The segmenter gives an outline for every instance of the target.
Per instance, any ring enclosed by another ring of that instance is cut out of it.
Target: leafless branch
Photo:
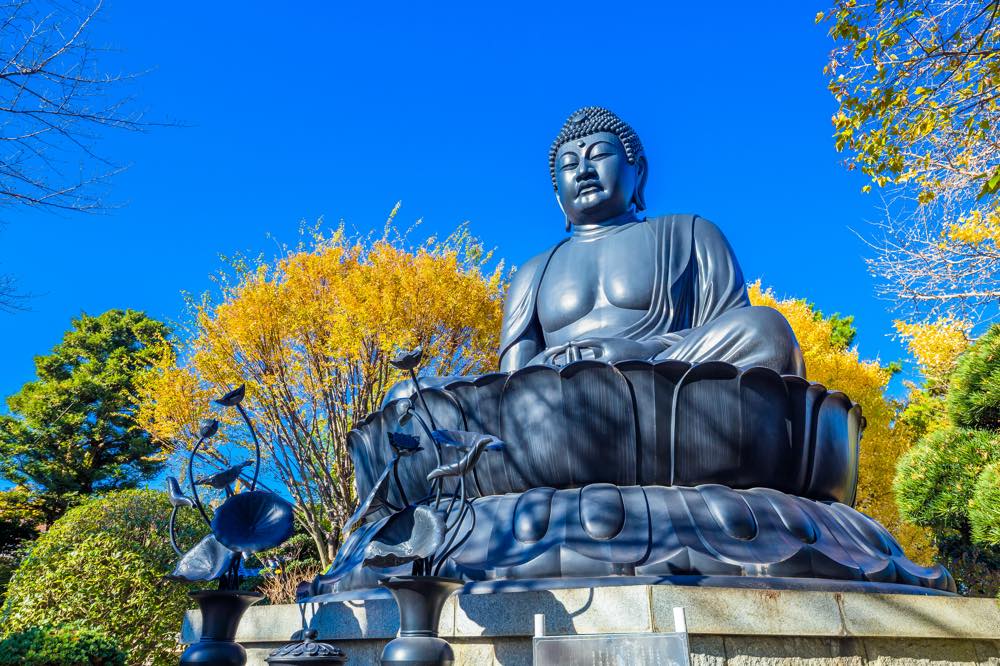
[[[140,112],[132,110],[133,100],[127,93],[128,83],[136,74],[111,74],[102,70],[107,49],[95,46],[87,39],[103,6],[103,0],[0,0],[0,207],[14,208],[29,207],[54,211],[98,212],[110,207],[104,198],[108,180],[124,168],[95,149],[103,133],[112,130],[141,131],[155,124],[145,120]],[[22,308],[24,300],[18,296],[11,277],[0,277],[0,311],[13,311]]]

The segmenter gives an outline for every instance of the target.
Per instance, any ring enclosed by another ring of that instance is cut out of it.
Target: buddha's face
[[[614,133],[598,132],[567,143],[560,147],[556,156],[557,197],[565,214],[573,224],[594,224],[622,215],[630,209],[640,176],[638,172],[641,162],[630,164],[621,141]]]

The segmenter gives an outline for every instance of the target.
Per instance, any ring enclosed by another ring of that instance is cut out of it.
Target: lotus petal
[[[276,494],[264,491],[251,491],[230,496],[216,511],[211,524],[217,539],[225,546],[235,551],[249,553],[262,551],[278,546],[290,537],[294,531],[293,508],[291,504]]]
[[[199,434],[201,438],[207,439],[215,435],[219,426],[219,421],[215,419],[210,419],[203,422],[199,430]]]
[[[403,457],[412,455],[422,450],[419,438],[402,432],[388,432],[388,438],[389,444],[399,456]]]
[[[433,555],[445,540],[445,522],[440,513],[427,505],[411,506],[396,513],[385,523],[365,549],[365,565],[380,568],[400,566]]]
[[[422,347],[418,347],[411,351],[404,351],[397,354],[389,363],[398,369],[406,371],[413,370],[419,366],[422,358]]]
[[[211,533],[205,537],[186,553],[181,558],[172,573],[166,576],[167,579],[183,582],[203,582],[217,579],[225,573],[231,565],[236,553],[219,542]]]
[[[215,401],[216,404],[227,407],[235,406],[241,403],[245,396],[245,384],[230,391],[220,398]]]
[[[194,505],[194,502],[183,494],[176,478],[171,476],[172,477],[167,477],[167,487],[170,504],[174,507],[190,507]]]
[[[395,456],[387,463],[382,472],[373,485],[372,489],[367,496],[345,523],[341,531],[342,538],[347,536],[352,530],[368,516],[387,505],[390,473],[394,464],[399,460]]]

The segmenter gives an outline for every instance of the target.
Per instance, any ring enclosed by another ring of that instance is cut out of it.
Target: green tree
[[[933,529],[940,553],[962,587],[973,593],[995,595],[1000,589],[1000,548],[1000,476],[997,469],[1000,464],[1000,326],[995,326],[959,356],[946,383],[938,379],[936,384],[947,384],[943,398],[935,397],[924,405],[947,405],[946,417],[929,419],[927,433],[899,461],[894,482],[896,501],[903,519]]]
[[[34,542],[9,583],[6,600],[0,615],[0,635],[5,637],[38,626],[57,626],[76,621],[106,634],[128,653],[128,663],[136,666],[151,664],[177,664],[176,639],[184,611],[192,605],[187,593],[191,587],[162,581],[162,577],[171,571],[177,559],[168,541],[169,502],[164,492],[149,490],[126,490],[88,501],[70,510]],[[190,548],[207,531],[194,510],[184,510],[176,516],[179,547]]]
[[[959,426],[1000,431],[1000,324],[992,328],[985,334],[966,352],[962,355],[952,376],[947,397],[948,413],[953,422]]]
[[[162,449],[133,419],[137,401],[137,383],[142,375],[169,350],[167,326],[135,310],[110,310],[96,317],[82,314],[48,355],[35,357],[37,379],[24,385],[19,392],[7,399],[10,416],[0,416],[0,475],[34,495],[45,523],[55,520],[80,496],[132,487],[156,473],[162,465]]]

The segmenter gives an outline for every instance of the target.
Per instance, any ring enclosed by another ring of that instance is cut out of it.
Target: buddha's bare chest
[[[572,239],[556,251],[544,273],[539,291],[538,310],[539,320],[545,333],[553,333],[569,327],[575,331],[589,331],[596,333],[603,329],[629,325],[649,309],[652,300],[655,270],[654,237],[646,225],[640,224],[601,239],[581,242]]]

